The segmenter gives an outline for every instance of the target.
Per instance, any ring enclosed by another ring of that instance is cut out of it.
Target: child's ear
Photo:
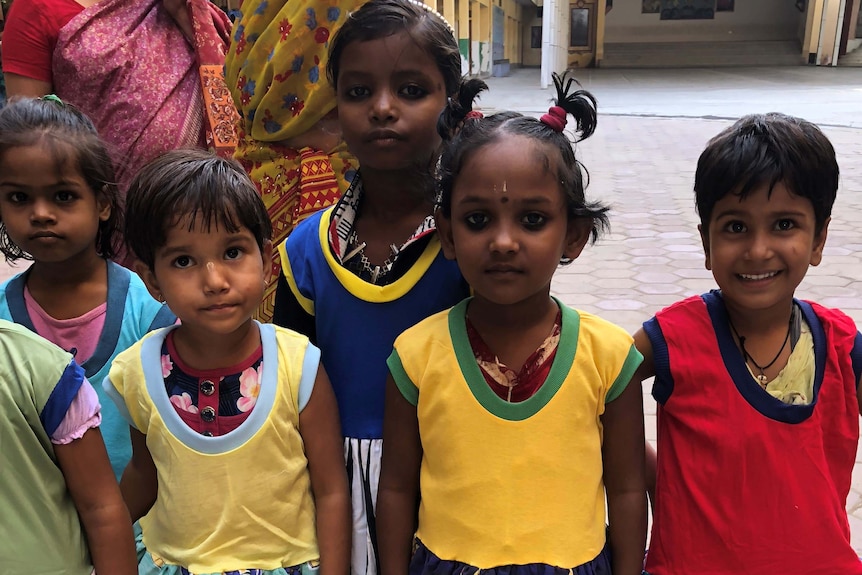
[[[157,280],[152,270],[145,263],[138,259],[136,259],[133,266],[134,271],[137,273],[144,283],[148,291],[153,298],[160,302],[164,302],[164,298],[162,294]]]
[[[112,211],[112,206],[107,191],[103,188],[97,195],[97,204],[99,211],[99,220],[104,222],[110,218]]]
[[[705,268],[711,271],[711,263],[709,241],[708,233],[704,231],[702,224],[698,224],[697,227],[700,235],[705,256]]]
[[[831,221],[831,217],[824,222],[819,234],[814,237],[814,243],[810,260],[810,265],[817,266],[822,260],[823,251],[827,237],[828,226]]]
[[[580,255],[588,240],[592,231],[592,221],[588,219],[578,218],[569,220],[567,227],[566,244],[562,255],[569,260],[574,260]]]
[[[273,266],[272,261],[274,248],[272,241],[266,240],[263,245],[261,251],[262,260],[264,268],[263,267],[264,279],[264,286],[268,285],[273,279]]]
[[[450,260],[456,260],[456,254],[453,240],[451,220],[444,215],[439,208],[435,212],[435,223],[441,243],[442,250],[445,257]]]

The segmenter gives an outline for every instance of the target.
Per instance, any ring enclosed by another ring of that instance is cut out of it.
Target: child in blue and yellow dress
[[[444,19],[421,4],[402,0],[371,0],[349,17],[330,44],[329,77],[335,87],[341,131],[351,151],[363,167],[337,205],[304,220],[279,248],[284,274],[280,277],[273,322],[307,334],[321,349],[323,363],[329,373],[338,402],[353,503],[354,529],[351,571],[354,575],[374,575],[379,571],[375,514],[381,453],[384,392],[387,373],[385,360],[398,333],[426,317],[455,304],[469,293],[457,266],[443,257],[433,217],[432,172],[439,153],[440,140],[435,126],[449,96],[456,95],[462,75],[457,41]]]
[[[239,164],[199,151],[187,150],[168,153],[142,169],[129,189],[126,233],[131,248],[142,263],[142,276],[149,290],[175,310],[182,323],[153,332],[116,359],[104,386],[131,423],[133,456],[120,484],[133,518],[139,518],[143,533],[138,539],[140,574],[217,574],[244,571],[272,575],[316,572],[342,575],[347,569],[350,544],[349,502],[336,403],[318,351],[304,335],[251,320],[269,280],[270,228],[264,205]]]

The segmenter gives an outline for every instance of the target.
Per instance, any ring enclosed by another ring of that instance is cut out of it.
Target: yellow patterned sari
[[[342,141],[330,149],[322,150],[306,147],[290,147],[285,141],[307,133],[335,109],[335,94],[326,77],[329,41],[346,19],[349,11],[357,9],[366,0],[244,0],[241,9],[242,15],[235,23],[225,68],[226,81],[241,115],[238,144],[235,156],[244,165],[260,191],[273,224],[273,241],[276,247],[283,242],[297,223],[316,211],[334,204],[347,188],[358,165]],[[277,281],[272,281],[256,316],[263,321],[271,320]],[[280,271],[278,251],[274,249],[272,264],[275,279]]]

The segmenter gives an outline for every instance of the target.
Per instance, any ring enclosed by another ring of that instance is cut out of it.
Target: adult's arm
[[[2,65],[6,82],[7,97],[11,98],[23,96],[38,97],[52,92],[52,59],[61,28],[83,8],[77,5],[56,4],[50,0],[17,0],[8,13],[3,36]]]
[[[52,83],[41,80],[30,78],[17,74],[4,72],[7,97],[10,99],[18,97],[40,97],[50,93],[53,91]]]

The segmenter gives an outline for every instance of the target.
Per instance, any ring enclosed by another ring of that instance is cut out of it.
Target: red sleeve
[[[82,11],[83,7],[72,0],[15,0],[7,16],[3,39],[2,62],[2,71],[52,83],[52,70],[51,61],[60,30],[75,16]]]

